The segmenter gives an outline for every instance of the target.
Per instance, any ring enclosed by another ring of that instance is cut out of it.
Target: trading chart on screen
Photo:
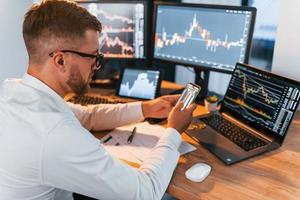
[[[154,57],[157,58],[170,61],[177,61],[180,63],[185,63],[194,65],[207,66],[232,71],[236,62],[244,62],[246,54],[248,38],[250,33],[251,17],[251,11],[235,10],[191,7],[184,7],[160,5],[157,9],[156,24]]]
[[[99,38],[100,50],[106,57],[113,58],[144,58],[144,4],[140,3],[80,3],[85,7],[94,15],[97,17],[102,24],[102,30],[101,34]]]
[[[238,114],[249,121],[257,123],[280,135],[283,134],[297,108],[300,97],[300,92],[299,87],[277,79],[268,75],[242,67],[237,67],[230,82],[227,93],[224,98],[224,106]]]
[[[148,99],[152,99],[155,97],[156,91],[157,86],[158,88],[159,71],[146,70],[130,69],[125,69],[124,73],[120,87],[120,89],[119,94],[123,96],[137,97],[139,98]]]

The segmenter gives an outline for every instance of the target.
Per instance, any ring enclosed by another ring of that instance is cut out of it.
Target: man
[[[191,106],[184,111],[180,111],[182,104],[173,107],[178,97],[167,96],[150,101],[116,105],[107,105],[83,107],[76,105],[69,105],[64,102],[63,98],[67,93],[74,92],[80,95],[88,90],[88,84],[93,74],[101,65],[101,55],[98,51],[98,35],[101,31],[101,23],[83,8],[70,1],[49,0],[35,5],[26,13],[23,25],[23,35],[29,58],[28,72],[20,80],[12,79],[5,81],[0,88],[0,198],[5,200],[16,199],[55,199],[59,200],[73,199],[72,192],[78,193],[98,199],[160,199],[165,192],[179,157],[178,148],[181,141],[179,133],[184,131],[190,121],[195,106]],[[168,127],[155,148],[138,169],[133,168],[109,155],[92,134],[88,130],[98,130],[111,129],[126,124],[140,121],[147,117],[168,117]]]

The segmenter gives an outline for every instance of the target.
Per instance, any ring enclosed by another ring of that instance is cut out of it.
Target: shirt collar
[[[22,83],[35,89],[47,94],[56,100],[56,102],[58,102],[61,108],[65,111],[69,112],[71,111],[69,107],[68,107],[66,103],[61,96],[60,96],[52,89],[47,85],[35,77],[30,75],[27,73],[25,73],[22,78]]]

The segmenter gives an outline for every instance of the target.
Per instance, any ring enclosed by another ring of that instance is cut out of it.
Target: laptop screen
[[[258,131],[274,138],[277,142],[282,143],[286,134],[287,130],[298,107],[300,96],[300,83],[277,75],[254,68],[243,64],[237,63],[236,67],[234,71],[222,104],[221,112],[224,112],[234,117],[247,124]]]

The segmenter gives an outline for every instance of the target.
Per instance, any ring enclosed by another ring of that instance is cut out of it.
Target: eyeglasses
[[[81,52],[70,50],[60,50],[60,52],[73,53],[78,55],[82,57],[95,58],[96,60],[96,67],[98,70],[101,66],[103,62],[104,56],[102,53],[97,52],[97,55],[83,53]],[[52,52],[48,55],[51,57],[53,57],[53,56],[55,52]]]

